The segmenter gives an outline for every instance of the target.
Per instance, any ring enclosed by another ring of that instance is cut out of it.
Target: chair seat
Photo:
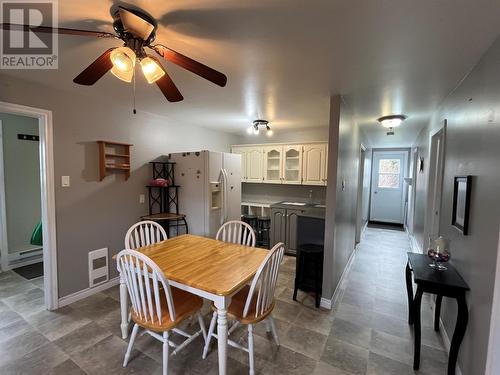
[[[156,319],[152,322],[148,311],[147,320],[145,316],[141,317],[132,309],[131,316],[133,321],[142,327],[149,330],[157,332],[163,332],[174,328],[184,320],[191,316],[202,308],[203,303],[203,299],[190,293],[171,286],[171,289],[173,304],[175,308],[176,317],[175,321],[171,321],[166,299],[164,293],[161,293],[160,304],[161,304],[162,316],[161,323]],[[153,303],[153,310],[156,311],[156,308]]]
[[[247,285],[232,297],[230,306],[228,308],[228,317],[231,319],[236,320],[244,324],[254,324],[259,322],[267,318],[272,311],[274,307],[274,300],[269,309],[259,316],[255,317],[257,296],[254,295],[246,317],[243,317],[243,314],[247,297],[251,286]],[[212,303],[212,308],[215,312],[217,309]]]

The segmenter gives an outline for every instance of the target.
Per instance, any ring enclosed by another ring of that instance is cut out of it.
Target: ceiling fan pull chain
[[[134,66],[133,83],[133,114],[136,114],[136,79],[136,70]]]

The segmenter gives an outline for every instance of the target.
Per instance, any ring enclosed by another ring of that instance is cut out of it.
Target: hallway
[[[429,375],[446,374],[447,356],[440,335],[432,330],[433,318],[429,296],[424,295],[422,306],[422,349],[420,371],[414,372],[412,368],[413,358],[413,330],[407,323],[407,300],[404,273],[407,258],[406,253],[411,250],[407,234],[401,231],[372,228],[368,227],[365,231],[346,281],[343,286],[341,301],[335,308],[335,317],[322,360],[331,365],[349,373],[364,374],[365,367],[368,374],[402,375],[416,373]],[[324,374],[331,373],[331,369],[325,369]]]

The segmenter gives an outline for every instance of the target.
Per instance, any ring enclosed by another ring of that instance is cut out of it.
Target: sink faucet
[[[309,190],[309,194],[308,203],[309,205],[313,205],[313,190],[311,190],[313,189]]]

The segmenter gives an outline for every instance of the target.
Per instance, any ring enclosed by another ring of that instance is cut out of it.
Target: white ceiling
[[[169,63],[164,63],[186,100],[179,103],[167,103],[158,88],[149,85],[143,80],[138,83],[137,102],[138,109],[166,116],[180,124],[188,123],[242,134],[254,118],[267,118],[276,129],[328,126],[329,112],[329,95],[339,93],[344,95],[355,116],[375,147],[404,146],[410,145],[435,108],[473,66],[500,33],[500,0],[317,0],[313,1],[275,0],[230,1],[224,0],[139,0],[130,2],[147,11],[160,21],[157,40],[228,75],[228,86],[221,88]],[[121,101],[132,102],[132,87],[108,74],[91,88],[73,84],[72,79],[108,47],[118,45],[117,41],[84,37],[60,36],[59,71],[5,71],[1,73],[39,82],[68,91],[78,91],[87,95],[112,96]],[[110,8],[120,2],[97,0],[59,0],[59,26],[112,31]],[[385,137],[385,130],[376,123],[376,117],[403,112],[409,118],[393,137]]]

